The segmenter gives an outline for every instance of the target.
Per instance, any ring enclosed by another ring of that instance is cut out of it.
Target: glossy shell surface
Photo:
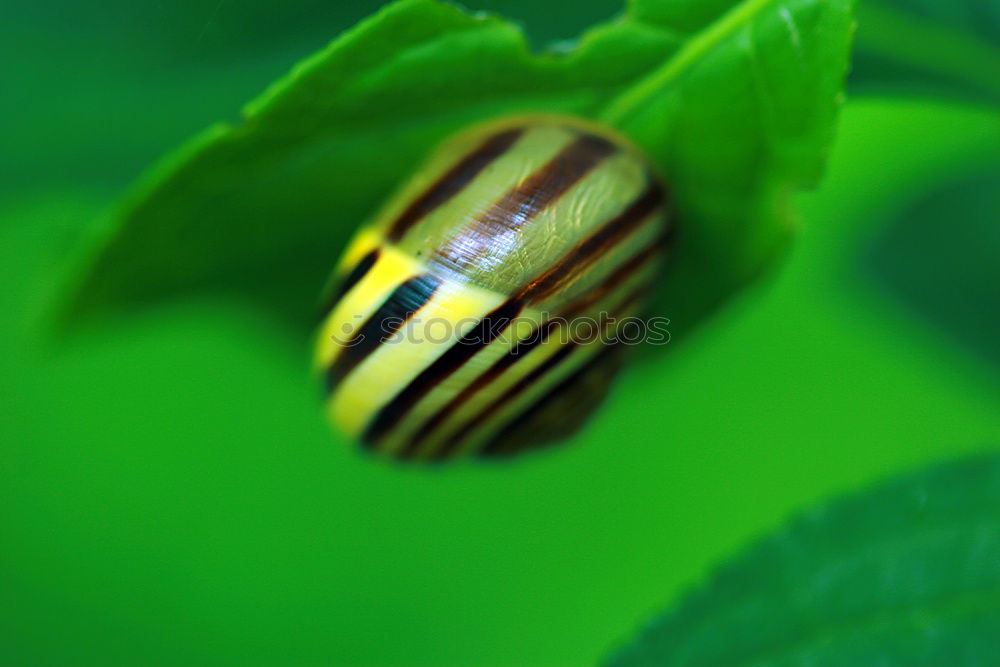
[[[446,142],[353,240],[339,264],[318,337],[315,364],[325,379],[329,416],[335,424],[371,451],[399,458],[438,461],[463,455],[505,456],[567,437],[583,422],[605,394],[625,348],[618,334],[622,321],[637,314],[664,258],[669,219],[666,191],[643,156],[615,133],[571,117],[514,117],[474,127]]]

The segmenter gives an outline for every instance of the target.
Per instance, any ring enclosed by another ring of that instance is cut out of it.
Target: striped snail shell
[[[579,119],[559,116],[521,116],[476,126],[447,141],[349,245],[334,275],[335,285],[318,336],[315,364],[325,379],[328,414],[335,425],[373,452],[406,459],[441,460],[464,455],[503,456],[564,438],[576,430],[603,398],[618,367],[623,347],[615,333],[623,318],[636,315],[661,262],[668,219],[665,190],[642,153],[610,130]]]

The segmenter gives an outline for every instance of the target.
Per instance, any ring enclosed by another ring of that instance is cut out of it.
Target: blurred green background
[[[575,444],[507,466],[464,465],[438,470],[407,469],[366,460],[328,433],[308,370],[308,341],[246,302],[211,293],[155,306],[63,339],[46,336],[44,324],[73,252],[129,182],[154,159],[216,119],[236,119],[240,105],[381,2],[259,1],[15,2],[1,10],[0,167],[0,379],[0,662],[7,664],[590,664],[752,537],[776,525],[792,511],[899,470],[995,445],[1000,434],[1000,118],[989,64],[974,57],[996,46],[998,11],[987,2],[862,2],[859,54],[830,167],[822,188],[799,198],[803,232],[785,264],[686,342],[626,374],[601,415]],[[534,45],[570,38],[621,9],[611,0],[543,3],[485,0],[464,4],[521,20]],[[866,33],[865,15],[882,31]]]

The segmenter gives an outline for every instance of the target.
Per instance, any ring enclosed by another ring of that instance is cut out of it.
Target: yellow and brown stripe
[[[498,456],[518,449],[517,443],[563,436],[585,420],[586,412],[567,407],[595,403],[606,389],[620,347],[579,339],[573,329],[582,319],[634,311],[660,265],[667,214],[664,191],[640,154],[620,138],[574,119],[532,116],[477,128],[448,143],[352,243],[337,271],[343,278],[329,303],[317,346],[316,363],[327,379],[330,418],[372,450],[399,457],[438,460],[469,453]],[[535,427],[537,438],[524,437]]]

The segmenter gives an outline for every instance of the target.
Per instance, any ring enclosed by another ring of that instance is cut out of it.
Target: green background
[[[819,190],[799,197],[803,233],[785,263],[692,337],[626,374],[603,411],[577,443],[511,465],[413,469],[367,461],[328,432],[308,369],[309,342],[249,303],[213,293],[161,304],[64,338],[46,336],[45,320],[74,250],[124,187],[151,161],[213,120],[235,118],[241,103],[380,3],[276,2],[18,3],[6,7],[0,56],[6,65],[0,107],[0,379],[0,662],[15,664],[345,664],[590,664],[754,536],[779,524],[790,512],[905,468],[989,447],[1000,433],[999,257],[997,166],[1000,144],[996,107],[988,99],[865,56],[858,63],[827,178]],[[534,44],[568,38],[619,10],[617,2],[532,3],[466,2],[522,20]]]

